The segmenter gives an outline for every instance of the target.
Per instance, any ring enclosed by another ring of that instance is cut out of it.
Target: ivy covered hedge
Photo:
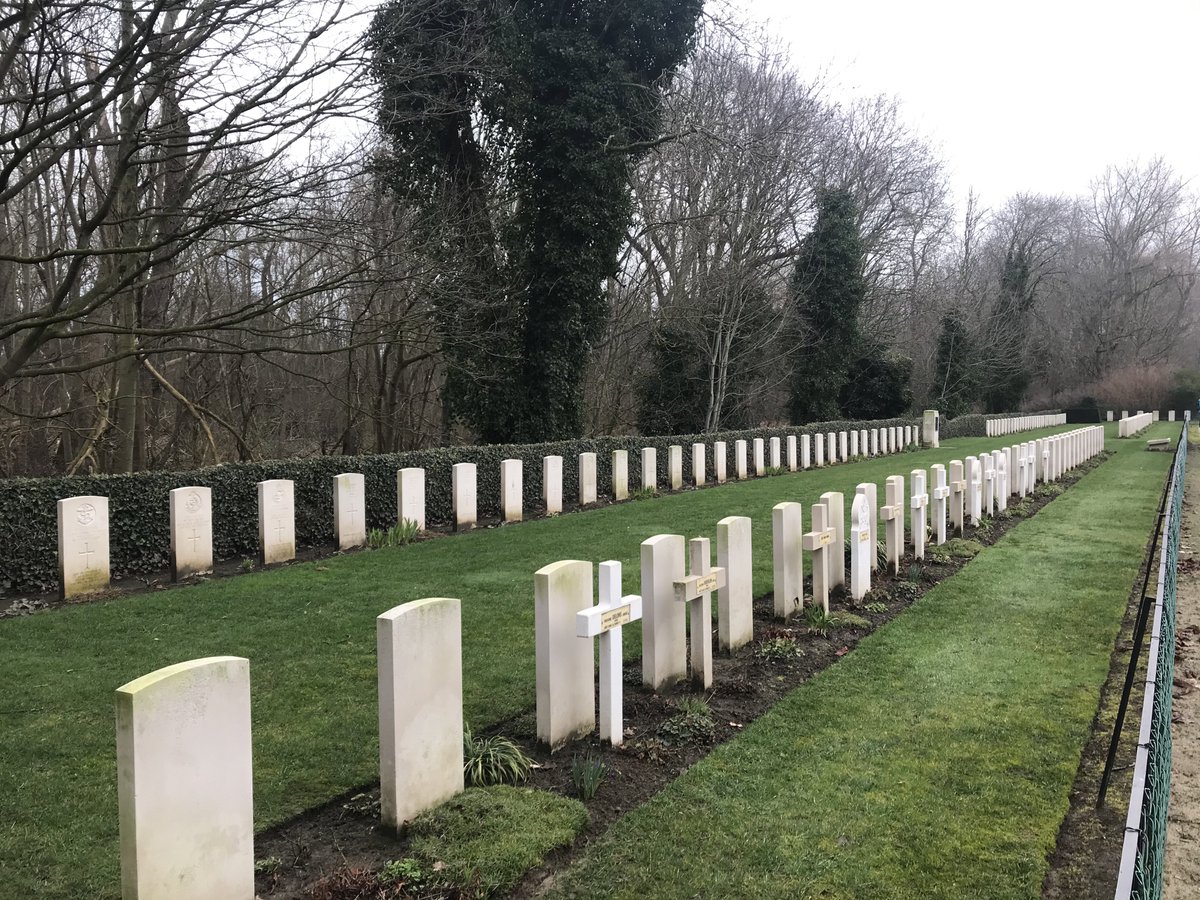
[[[214,553],[218,559],[257,557],[257,482],[270,479],[291,479],[295,482],[296,537],[298,547],[333,544],[333,478],[342,472],[364,473],[368,527],[381,528],[396,524],[396,471],[409,466],[426,470],[426,521],[431,527],[451,523],[451,467],[458,462],[476,462],[478,515],[482,521],[500,517],[500,462],[511,457],[523,460],[524,507],[528,514],[542,510],[542,457],[555,454],[563,457],[563,499],[568,506],[578,498],[578,454],[596,452],[598,497],[611,497],[611,451],[628,449],[630,488],[641,485],[641,448],[656,447],[659,490],[667,489],[669,445],[683,445],[685,483],[691,481],[691,444],[705,443],[708,480],[714,478],[714,441],[727,441],[727,474],[735,476],[735,440],[761,438],[768,439],[780,436],[786,465],[786,436],[920,424],[915,418],[864,422],[841,421],[707,434],[652,437],[611,437],[536,444],[467,446],[354,457],[340,456],[223,465],[185,472],[146,472],[129,475],[15,479],[0,482],[0,587],[51,590],[57,583],[57,500],[73,496],[96,495],[109,497],[111,570],[114,576],[159,572],[169,567],[169,490],[185,486],[207,486],[213,490]],[[753,468],[753,447],[748,449],[748,465]]]
[[[1063,413],[1062,409],[1054,409],[994,414],[971,414],[963,415],[951,420],[946,420],[942,422],[940,438],[969,437],[986,437],[986,422],[990,420],[1011,418],[1021,416],[1049,415]]]

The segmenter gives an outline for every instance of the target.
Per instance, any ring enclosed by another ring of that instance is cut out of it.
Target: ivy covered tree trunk
[[[839,400],[849,376],[850,363],[858,357],[860,338],[858,315],[866,290],[863,274],[864,249],[857,222],[856,205],[848,189],[827,191],[820,199],[814,229],[801,243],[791,284],[794,309],[797,323],[789,408],[793,423],[838,419],[840,414]]]
[[[629,180],[637,161],[661,134],[660,89],[688,56],[703,3],[699,0],[641,0],[637,3],[566,0],[546,3],[476,0],[391,0],[377,15],[371,31],[376,73],[383,87],[380,123],[392,142],[387,169],[394,192],[423,211],[448,276],[440,298],[443,349],[449,365],[447,399],[452,417],[471,426],[484,441],[537,441],[576,436],[582,431],[582,389],[591,345],[602,333],[606,311],[602,283],[613,274],[630,213]]]

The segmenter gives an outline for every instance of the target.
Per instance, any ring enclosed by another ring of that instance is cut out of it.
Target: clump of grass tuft
[[[766,469],[766,475],[771,476],[776,476],[786,474],[788,470],[784,467],[768,466]]]
[[[907,567],[906,578],[909,583],[920,584],[924,579],[924,567],[917,563],[912,563]]]
[[[629,491],[629,499],[633,501],[650,499],[659,496],[653,487],[640,486]]]
[[[860,616],[847,612],[826,613],[820,605],[813,605],[805,608],[803,615],[803,621],[810,632],[818,633],[826,637],[829,632],[841,628],[863,628],[870,627],[870,621]]]
[[[367,539],[368,547],[372,549],[403,546],[414,542],[419,532],[418,522],[411,520],[406,519],[387,529],[372,529],[368,532]]]
[[[964,538],[952,538],[945,543],[942,547],[951,558],[960,559],[969,559],[974,557],[984,549],[980,542]]]
[[[593,799],[598,791],[601,784],[608,773],[608,768],[602,759],[598,758],[589,751],[585,754],[573,756],[571,771],[572,783],[580,800],[587,801]]]
[[[534,762],[521,748],[509,739],[497,735],[476,739],[468,726],[464,734],[464,774],[467,785],[484,787],[485,786],[520,783],[528,779]]]

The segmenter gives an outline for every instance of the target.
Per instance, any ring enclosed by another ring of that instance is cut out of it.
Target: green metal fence
[[[1187,432],[1184,424],[1172,468],[1170,492],[1162,527],[1157,590],[1137,748],[1137,753],[1115,900],[1157,900],[1162,897],[1172,754],[1171,731],[1172,692],[1176,639],[1176,582],[1187,453]]]

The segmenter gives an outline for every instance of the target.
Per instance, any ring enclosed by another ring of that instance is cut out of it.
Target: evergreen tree
[[[939,412],[946,418],[953,418],[971,411],[977,399],[977,378],[973,363],[973,343],[966,328],[957,314],[951,313],[943,318],[938,340],[933,392]]]
[[[795,342],[789,409],[793,423],[836,419],[840,416],[839,400],[848,378],[850,364],[857,357],[860,337],[858,315],[865,293],[863,272],[864,250],[858,226],[856,204],[848,189],[835,189],[821,195],[815,227],[801,244],[791,282],[793,310],[796,317]]]
[[[601,284],[611,275],[632,209],[628,186],[632,168],[660,134],[660,90],[691,49],[703,0],[556,0],[434,0],[416,8],[410,0],[392,0],[376,14],[371,36],[376,74],[382,86],[381,126],[392,142],[388,172],[395,191],[420,208],[442,254],[441,331],[449,371],[445,397],[452,417],[468,422],[485,441],[535,441],[570,437],[581,433],[582,386],[591,342],[599,337],[607,310]]]
[[[891,352],[881,343],[871,340],[863,340],[851,369],[855,377],[848,379],[844,385],[839,399],[840,415],[848,419],[881,419],[899,417],[908,413],[912,404],[911,380],[912,362],[910,358]]]

